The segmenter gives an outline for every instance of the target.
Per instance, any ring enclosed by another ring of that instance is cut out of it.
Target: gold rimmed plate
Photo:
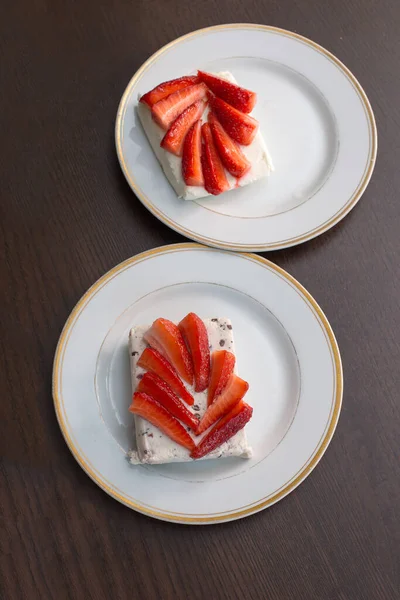
[[[263,25],[231,24],[199,30],[182,37],[162,48],[146,61],[129,82],[121,100],[116,120],[116,144],[118,157],[125,177],[138,198],[156,217],[173,229],[194,240],[218,248],[242,251],[267,251],[296,245],[319,235],[334,226],[353,208],[366,188],[374,167],[377,149],[377,135],[373,112],[364,91],[352,73],[332,54],[317,44],[295,33]],[[266,179],[221,195],[190,202],[179,199],[167,180],[149,144],[136,113],[138,97],[162,81],[195,72],[198,68],[214,72],[230,71],[240,84],[257,92],[258,101],[253,114],[258,119],[276,170]]]
[[[72,453],[85,472],[106,492],[127,506],[152,517],[180,523],[205,524],[234,520],[257,512],[280,500],[304,480],[321,458],[333,435],[339,415],[342,397],[342,370],[338,347],[328,321],[315,301],[295,279],[271,262],[252,254],[237,254],[208,248],[194,244],[180,244],[160,248],[140,254],[118,265],[93,285],[74,308],[61,335],[55,357],[53,375],[53,396],[60,428]],[[125,456],[133,445],[133,418],[128,409],[131,399],[128,346],[128,332],[133,325],[150,323],[159,316],[178,321],[191,310],[203,317],[224,316],[232,320],[235,336],[237,363],[242,377],[249,381],[248,401],[254,408],[254,417],[247,426],[247,435],[254,452],[251,459],[232,458],[179,464],[131,466]]]

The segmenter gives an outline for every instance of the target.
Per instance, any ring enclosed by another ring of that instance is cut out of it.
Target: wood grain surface
[[[196,3],[171,0],[51,0],[4,0],[0,20],[1,349],[1,523],[0,595],[1,599],[141,599],[396,600],[400,597],[399,474],[400,200],[400,79],[400,5],[398,0],[339,0],[330,3],[317,0],[206,0]],[[77,300],[97,278],[120,261],[146,249],[184,239],[155,220],[135,198],[120,172],[114,149],[113,128],[119,99],[130,77],[146,58],[162,45],[191,30],[225,22],[251,22],[269,24],[296,31],[320,43],[343,60],[365,87],[376,115],[379,137],[378,161],[371,183],[359,204],[346,219],[327,234],[300,247],[267,255],[304,284],[324,309],[337,335],[344,364],[345,389],[343,409],[336,435],[320,465],[296,491],[274,507],[242,521],[207,527],[187,527],[158,522],[131,511],[106,495],[80,469],[65,444],[56,421],[51,394],[52,359],[62,326]]]

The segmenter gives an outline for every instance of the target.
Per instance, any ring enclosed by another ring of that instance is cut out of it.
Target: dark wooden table
[[[398,0],[340,0],[328,3],[317,0],[207,0],[195,3],[166,0],[85,0],[81,1],[5,0],[0,21],[1,349],[1,480],[2,544],[0,590],[1,599],[142,599],[394,600],[400,598],[399,475],[400,200],[400,82],[400,5]],[[127,257],[155,246],[182,241],[181,237],[156,221],[135,198],[121,174],[114,151],[113,128],[118,101],[131,75],[152,52],[179,35],[208,25],[234,21],[271,24],[296,31],[324,45],[346,63],[366,89],[376,115],[380,146],[375,173],[363,198],[350,215],[332,231],[300,247],[267,255],[299,279],[323,306],[336,333],[344,362],[345,389],[343,409],[336,435],[320,465],[294,493],[270,509],[242,521],[209,527],[187,527],[158,522],[133,512],[106,495],[79,468],[64,442],[55,418],[51,394],[52,361],[60,329],[77,300],[100,275]]]

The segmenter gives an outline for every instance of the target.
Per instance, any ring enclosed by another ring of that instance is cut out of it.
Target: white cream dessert
[[[183,462],[192,461],[189,450],[173,441],[157,427],[135,413],[136,448],[129,453],[129,459],[132,464],[160,464],[174,462]],[[211,319],[203,319],[208,335],[209,344],[211,353],[215,350],[227,350],[234,353],[234,342],[232,325],[229,319],[223,318],[215,318]],[[150,327],[141,325],[132,328],[129,335],[129,347],[131,366],[132,388],[134,393],[145,372],[137,363],[142,353],[147,346],[143,336]],[[244,427],[238,431],[234,436],[204,457],[205,459],[222,458],[232,456],[246,458],[251,457],[251,449],[248,444]],[[194,406],[187,406],[189,411],[202,417],[207,408],[207,389],[202,392],[195,392],[193,386],[185,385],[194,398]],[[185,426],[184,427],[198,444],[208,432],[196,437],[189,428]]]
[[[210,195],[203,186],[186,185],[182,173],[182,157],[175,155],[161,148],[160,144],[166,132],[153,120],[151,111],[147,105],[139,102],[137,106],[138,114],[144,130],[154,152],[164,171],[167,178],[179,197],[185,200],[196,200]],[[247,146],[240,145],[240,150],[251,164],[250,170],[239,179],[226,171],[226,176],[229,186],[228,191],[238,187],[242,187],[268,176],[274,170],[271,158],[260,130],[258,130],[251,144]],[[236,83],[235,77],[227,71],[216,74],[219,78],[224,79],[232,83]],[[207,106],[201,120],[206,121],[209,109]]]

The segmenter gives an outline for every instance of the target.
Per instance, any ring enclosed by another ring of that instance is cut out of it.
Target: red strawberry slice
[[[232,373],[225,388],[222,392],[207,409],[201,420],[196,433],[199,435],[233,408],[245,395],[249,387],[248,383],[233,373]]]
[[[213,93],[235,108],[245,113],[250,113],[253,109],[256,103],[257,97],[256,93],[209,73],[198,71],[199,80],[204,82]]]
[[[193,413],[190,412],[169,386],[168,384],[155,374],[146,372],[142,377],[137,388],[137,392],[142,392],[148,394],[163,406],[175,417],[194,430],[196,430],[199,422]]]
[[[207,122],[202,125],[202,132],[203,144],[201,158],[204,181],[204,186],[207,192],[214,195],[217,195],[229,189],[229,184],[226,175],[225,170],[214,144],[210,126]]]
[[[215,115],[213,113],[209,113],[208,121],[210,124],[214,142],[222,162],[227,170],[235,177],[240,178],[251,169],[251,164],[244,155],[237,144],[225,131]]]
[[[239,143],[246,146],[251,144],[258,130],[259,124],[254,118],[238,110],[212,94],[209,94],[209,100],[212,111],[215,113],[221,124],[230,137]]]
[[[202,115],[206,106],[206,102],[202,100],[198,100],[182,112],[172,124],[165,135],[160,144],[164,149],[177,156],[181,156],[184,140],[187,133],[190,128]]]
[[[185,183],[190,186],[204,186],[204,181],[201,163],[201,120],[198,120],[189,130],[185,138],[183,147],[182,164],[182,173]]]
[[[187,344],[192,356],[194,372],[195,392],[202,392],[208,387],[210,376],[210,356],[208,334],[203,321],[194,313],[189,313],[179,324],[178,326]]]
[[[198,83],[198,79],[197,76],[187,76],[183,77],[164,82],[160,84],[150,91],[145,94],[140,98],[140,102],[147,104],[150,107],[172,93],[184,88]]]
[[[152,106],[151,110],[153,118],[159,126],[166,130],[167,130],[181,113],[192,104],[199,100],[206,98],[207,92],[206,86],[202,83],[200,83],[179,90],[164,98]]]
[[[198,446],[191,452],[191,458],[196,459],[201,458],[208,454],[230,439],[247,424],[251,417],[254,409],[244,402],[240,400],[227,415],[225,415],[210,431],[202,440]]]
[[[233,372],[235,364],[235,356],[231,352],[224,350],[214,351],[211,358],[211,374],[208,392],[208,407],[214,400],[214,399],[220,395],[226,386],[230,376]]]
[[[137,365],[148,371],[153,372],[169,385],[172,390],[189,405],[194,405],[194,398],[185,387],[175,370],[165,357],[156,350],[152,348],[145,348],[137,363]]]
[[[192,451],[196,448],[194,441],[179,421],[174,417],[158,402],[146,393],[136,392],[133,396],[132,404],[129,408],[130,412],[136,414],[145,419],[157,427],[178,444]]]
[[[192,386],[193,382],[193,366],[191,358],[180,331],[177,325],[166,319],[158,318],[153,324],[149,330],[145,333],[144,338],[148,345],[154,348],[164,356],[172,365],[183,379]]]

